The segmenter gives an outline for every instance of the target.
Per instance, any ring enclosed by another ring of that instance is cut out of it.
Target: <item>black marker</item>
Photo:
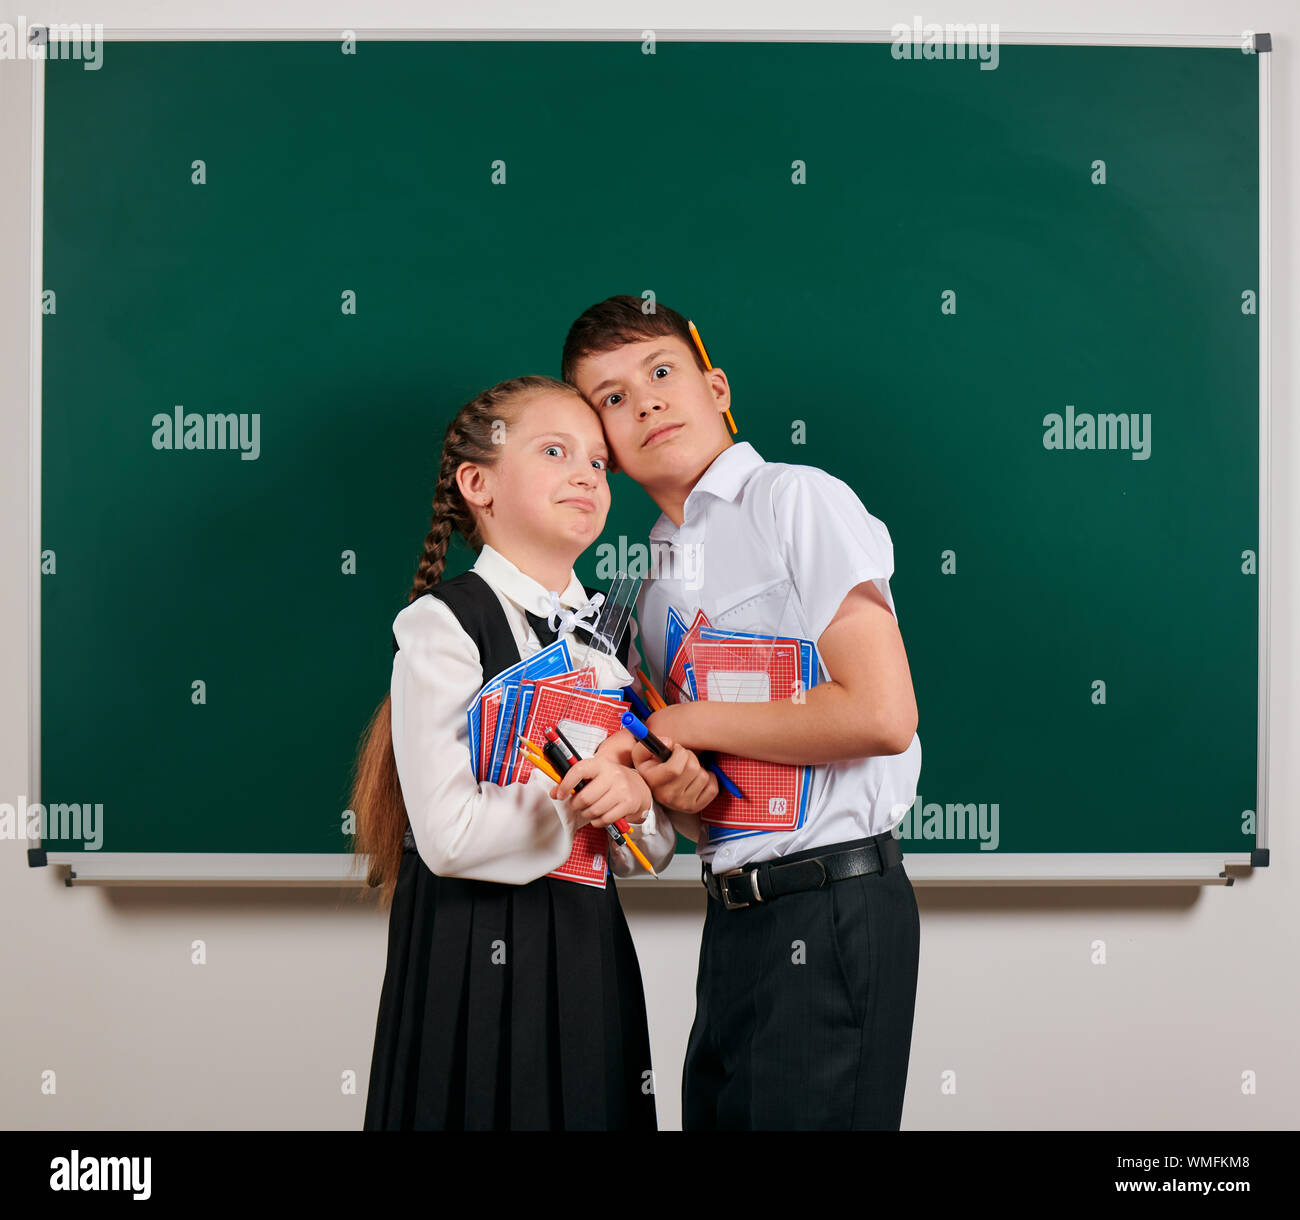
[[[557,727],[545,730],[546,743],[543,748],[543,752],[562,777],[566,774],[576,762],[581,761],[580,757]],[[607,831],[612,839],[620,846],[627,846],[618,822],[606,826]],[[590,780],[584,779],[574,786],[573,793],[579,792]]]

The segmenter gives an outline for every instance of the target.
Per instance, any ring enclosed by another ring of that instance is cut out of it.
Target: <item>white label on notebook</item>
[[[604,729],[599,725],[563,719],[558,722],[558,729],[570,743],[579,756],[584,759],[594,755],[599,745],[605,740],[606,734]]]
[[[707,674],[707,698],[709,702],[770,702],[770,678],[766,671],[734,671],[712,670]]]

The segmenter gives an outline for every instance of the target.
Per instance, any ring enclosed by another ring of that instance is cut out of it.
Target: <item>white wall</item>
[[[881,3],[558,0],[541,12],[526,4],[306,3],[58,3],[30,12],[4,0],[0,20],[91,21],[110,27],[442,27],[687,29],[887,29],[896,21],[997,21],[1002,30],[1235,35],[1244,26],[1273,33],[1273,512],[1270,796],[1272,866],[1225,888],[917,889],[922,919],[921,972],[904,1128],[1293,1128],[1300,1124],[1300,1024],[1297,772],[1290,753],[1300,725],[1296,678],[1299,437],[1292,408],[1297,220],[1295,55],[1300,14],[1291,0],[1044,3],[1013,2],[982,8]],[[0,1128],[360,1128],[385,946],[386,920],[348,891],[65,887],[58,869],[28,870],[23,842],[0,841]],[[31,117],[29,63],[0,60],[0,691],[0,802],[28,795],[27,605],[34,566],[28,553],[28,412]],[[628,893],[625,900],[646,981],[662,1128],[680,1126],[680,1069],[693,1009],[703,890]],[[208,965],[191,966],[188,946],[198,937],[208,944]],[[358,1095],[341,1096],[339,1078],[349,1068],[359,1075]],[[1090,965],[1091,945],[1105,940],[1109,964]],[[41,1072],[57,1071],[57,1095],[42,1095]],[[957,1094],[940,1094],[941,1072],[957,1072]],[[1257,1093],[1241,1092],[1245,1071],[1256,1073]]]

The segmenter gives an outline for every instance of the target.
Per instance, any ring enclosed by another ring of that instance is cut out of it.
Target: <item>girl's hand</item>
[[[719,790],[717,778],[701,764],[696,753],[667,737],[656,734],[667,748],[671,748],[671,757],[662,763],[639,741],[633,748],[633,762],[637,771],[650,787],[654,797],[661,805],[683,813],[698,813],[716,799]]]
[[[575,817],[602,828],[624,817],[630,823],[643,823],[651,803],[651,793],[644,779],[635,771],[616,762],[610,757],[597,754],[575,764],[550,794],[556,800],[567,799]],[[574,794],[572,789],[585,778],[590,781],[580,793]]]

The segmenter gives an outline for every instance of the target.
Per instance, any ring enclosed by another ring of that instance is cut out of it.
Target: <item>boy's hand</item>
[[[655,798],[661,805],[683,813],[698,813],[718,796],[718,782],[713,773],[704,768],[694,752],[660,733],[655,733],[665,746],[671,748],[671,758],[662,762],[640,741],[633,746],[633,761],[637,771],[649,786]]]
[[[651,792],[644,779],[633,770],[618,763],[610,756],[597,754],[577,762],[564,777],[560,784],[552,788],[550,795],[557,800],[568,799],[575,817],[602,828],[622,818],[631,823],[643,823],[651,803]],[[584,779],[591,780],[580,793],[574,794],[572,789]]]
[[[621,728],[607,736],[597,747],[595,754],[608,757],[624,766],[633,766],[632,749],[635,739],[630,731],[625,728]]]
[[[645,723],[650,732],[668,745],[670,739],[688,749],[699,748],[699,744],[693,738],[690,731],[692,721],[697,719],[698,712],[702,709],[690,702],[679,704],[671,704],[653,712]],[[634,757],[641,757],[639,753]]]

